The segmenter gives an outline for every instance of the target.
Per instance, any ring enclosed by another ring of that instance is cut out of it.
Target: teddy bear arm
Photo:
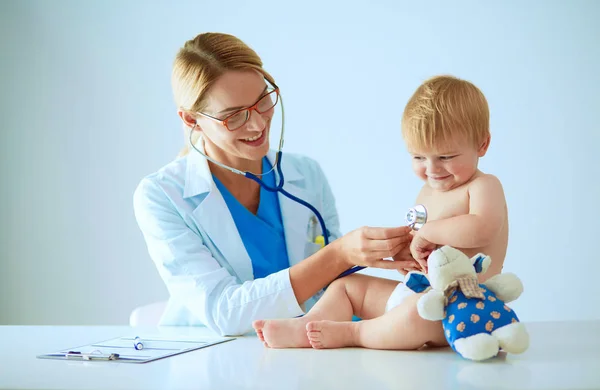
[[[514,273],[504,273],[493,276],[489,279],[484,283],[483,283],[486,288],[495,293],[497,297],[506,303],[516,300],[520,296],[523,291],[523,286],[521,281]]]

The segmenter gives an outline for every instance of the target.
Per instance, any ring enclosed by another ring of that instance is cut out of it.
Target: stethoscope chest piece
[[[427,211],[424,205],[419,204],[409,209],[406,215],[406,222],[409,227],[416,231],[423,227],[427,220]]]

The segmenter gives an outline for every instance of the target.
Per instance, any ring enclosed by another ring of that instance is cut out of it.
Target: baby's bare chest
[[[418,197],[417,202],[418,204],[422,204],[426,207],[429,221],[449,218],[460,215],[469,214],[469,200],[468,191],[465,189],[458,189],[453,191],[440,193],[428,193],[422,194]]]

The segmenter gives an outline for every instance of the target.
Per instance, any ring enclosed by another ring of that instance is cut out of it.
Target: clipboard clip
[[[112,353],[108,355],[104,354],[99,350],[94,350],[88,354],[84,354],[80,352],[76,351],[70,351],[65,354],[65,358],[67,359],[92,360],[119,360],[120,355],[116,353]]]

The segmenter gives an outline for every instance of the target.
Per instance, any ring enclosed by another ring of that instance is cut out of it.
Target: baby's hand
[[[413,238],[410,247],[410,251],[413,258],[419,263],[422,268],[424,272],[427,272],[427,259],[430,254],[436,249],[436,244],[430,242],[421,237],[418,233]]]
[[[414,262],[414,266],[409,268],[405,268],[397,271],[401,273],[401,274],[405,276],[410,272],[421,272],[426,273],[426,272],[420,265],[420,264],[415,261]]]
[[[399,252],[399,253],[392,257],[394,261],[405,262],[410,264],[408,267],[397,270],[403,275],[407,275],[406,274],[411,271],[420,271],[421,269],[419,263],[415,260],[411,254],[410,248],[408,245]]]

